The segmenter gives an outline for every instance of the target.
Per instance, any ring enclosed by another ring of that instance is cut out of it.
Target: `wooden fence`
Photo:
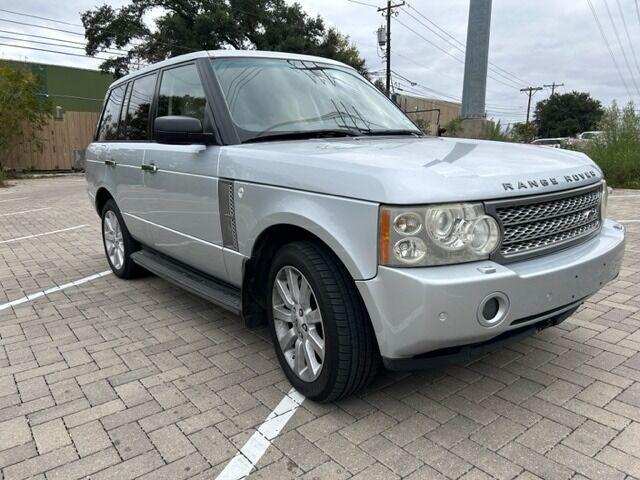
[[[62,119],[51,119],[39,132],[30,127],[26,128],[24,134],[18,139],[14,148],[8,153],[7,158],[0,158],[0,165],[7,170],[22,171],[67,171],[78,167],[76,159],[83,155],[83,151],[92,140],[99,113],[94,112],[65,112]],[[38,145],[37,138],[40,139],[40,149]]]

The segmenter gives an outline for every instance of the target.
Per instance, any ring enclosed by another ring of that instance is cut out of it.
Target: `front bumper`
[[[508,332],[517,333],[533,330],[528,327],[558,323],[587,298],[618,275],[624,251],[624,229],[620,224],[607,219],[598,235],[584,243],[555,253],[520,262],[504,265],[489,261],[439,267],[415,268],[399,268],[379,267],[377,276],[370,280],[356,282],[372,321],[381,353],[386,364],[392,367],[400,365],[407,370],[413,357],[425,357],[424,353],[467,345],[489,345],[491,339],[509,337]],[[499,323],[485,327],[477,320],[483,300],[496,293],[506,296],[509,303]]]

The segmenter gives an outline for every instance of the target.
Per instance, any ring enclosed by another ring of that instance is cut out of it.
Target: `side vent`
[[[218,183],[218,196],[223,242],[224,247],[238,251],[238,246],[235,215],[234,183],[229,180],[224,180],[220,179]]]

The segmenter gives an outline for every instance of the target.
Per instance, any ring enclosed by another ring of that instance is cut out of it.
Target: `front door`
[[[219,146],[203,147],[199,145],[172,145],[152,143],[146,147],[143,167],[144,205],[143,217],[147,224],[147,244],[158,251],[200,270],[219,278],[226,279],[222,247],[222,237],[218,205],[218,184],[217,173]],[[211,124],[205,95],[197,65],[190,63],[161,71],[156,116],[186,116],[198,118],[207,130]]]

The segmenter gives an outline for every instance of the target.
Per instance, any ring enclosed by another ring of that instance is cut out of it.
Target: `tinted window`
[[[196,65],[192,64],[164,71],[162,76],[159,94],[157,117],[171,115],[195,117],[204,123],[206,100],[203,88],[198,73]]]
[[[148,138],[149,126],[149,114],[154,93],[156,77],[158,75],[154,74],[135,79],[132,83],[126,117],[126,128],[124,134],[124,138],[131,140],[145,140]]]
[[[125,91],[125,84],[112,90],[110,94],[106,105],[103,114],[99,129],[98,138],[99,141],[110,140],[116,140],[118,137],[118,122],[122,103]]]

